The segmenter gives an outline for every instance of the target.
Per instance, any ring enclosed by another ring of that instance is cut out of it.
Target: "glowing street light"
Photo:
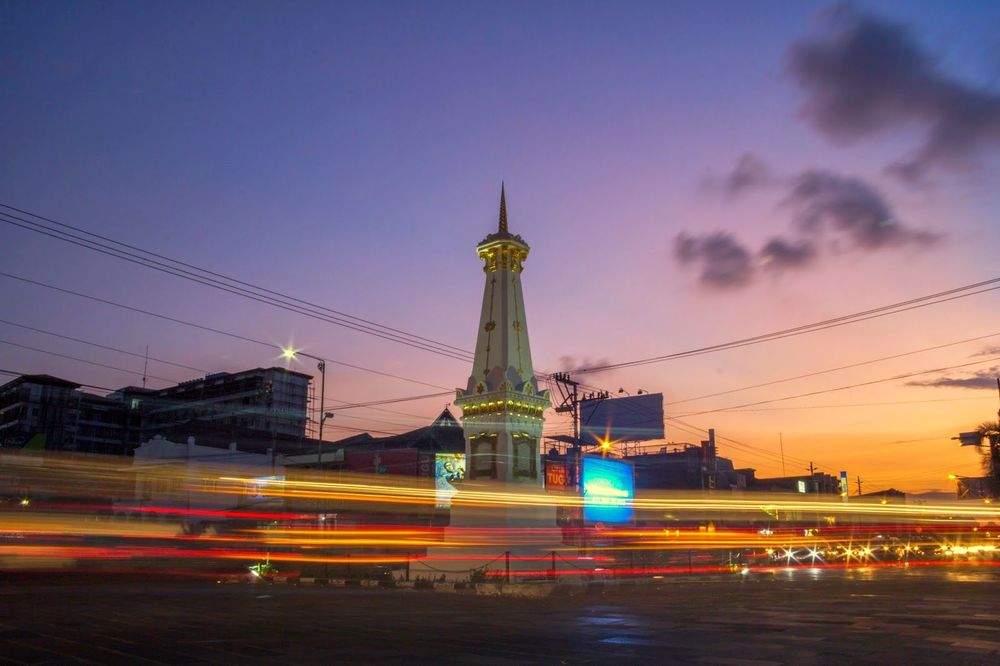
[[[303,356],[317,361],[317,368],[321,374],[320,416],[319,421],[317,451],[317,467],[321,469],[321,463],[323,436],[323,425],[328,418],[333,418],[334,414],[331,412],[324,412],[325,402],[325,370],[326,364],[325,359],[301,351],[290,347],[281,347],[281,357],[287,361],[293,361],[299,356]]]

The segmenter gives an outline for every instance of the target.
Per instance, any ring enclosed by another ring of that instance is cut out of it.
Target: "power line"
[[[1000,278],[992,279],[884,306],[877,308],[783,330],[710,346],[654,357],[579,369],[573,372],[580,374],[632,367],[721,351],[806,334],[889,315],[938,304],[999,289],[999,285],[973,291],[969,291],[1000,282]]]
[[[74,356],[21,344],[5,340],[0,340],[0,344],[4,344],[32,351],[46,354],[95,366],[100,367],[138,376],[142,376],[143,373],[103,363],[92,361]],[[175,384],[180,382],[177,380],[151,375],[147,375],[147,377]]]
[[[91,237],[95,238],[182,266],[218,278],[303,304],[321,309],[336,315],[374,326],[378,328],[467,354],[472,354],[468,350],[413,334],[366,319],[345,313],[254,284],[234,278],[147,250],[71,225],[0,202],[0,207],[6,208],[64,228],[73,230]],[[39,226],[37,222],[33,222],[3,212],[4,215]]]
[[[964,398],[952,398],[898,401],[869,402],[861,403],[848,403],[825,405],[792,406],[749,409],[725,409],[727,413],[737,412],[742,413],[770,411],[803,410],[866,407],[915,404],[924,404],[940,402],[969,401],[994,401],[996,397],[968,397]],[[686,413],[682,412],[678,413],[682,415]]]
[[[69,295],[166,321],[266,347],[273,351],[277,348],[275,344],[235,333],[143,309],[87,294],[16,275],[0,271],[0,276],[41,287]],[[399,380],[436,388],[446,389],[446,387],[425,382],[329,358],[325,358],[324,361],[353,369]]]
[[[0,221],[30,231],[128,262],[281,309],[418,349],[458,360],[467,361],[471,359],[471,353],[442,343],[428,342],[418,336],[394,333],[395,329],[346,321],[341,313],[325,315],[324,311],[337,313],[330,309],[310,304],[302,305],[295,302],[308,303],[294,297],[269,295],[278,293],[223,276],[229,283],[213,277],[216,273],[195,267],[194,272],[93,240],[45,226],[36,222],[0,211]],[[192,265],[167,259],[184,267]],[[142,250],[137,250],[151,256],[162,256]],[[114,241],[109,241],[124,247],[134,247]],[[83,233],[99,238],[105,238],[84,231]]]
[[[348,403],[335,407],[340,410],[367,407],[379,406],[389,404],[395,404],[403,402],[408,402],[441,397],[445,395],[452,395],[452,392],[442,392],[438,393],[434,393],[414,396],[386,399],[360,403]]]
[[[816,376],[899,358],[985,339],[992,337],[1000,336],[1000,332],[989,334],[910,351],[874,359],[854,363],[833,368],[803,374],[790,377],[699,396],[668,402],[664,406],[675,405],[698,400],[730,394],[743,391]]]
[[[209,374],[208,370],[203,369],[145,355],[73,337],[22,324],[0,319],[0,323],[43,334],[91,346],[98,348],[139,358],[144,358],[160,363],[194,371]]]
[[[727,436],[716,433],[716,441],[727,441],[727,446],[731,446],[743,450],[750,455],[767,458],[771,459],[771,464],[779,464],[781,460],[782,456],[779,454],[764,448],[755,446]],[[707,429],[701,428],[677,418],[668,417],[668,420],[681,425],[699,432],[707,433]],[[784,458],[789,461],[799,465],[808,465],[809,461],[805,459],[785,454]]]
[[[909,373],[837,387],[798,394],[726,407],[687,413],[685,417],[721,412],[755,406],[827,393],[840,391],[923,375],[1000,361],[1000,356],[994,358],[962,364]]]

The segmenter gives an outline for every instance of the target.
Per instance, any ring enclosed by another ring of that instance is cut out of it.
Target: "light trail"
[[[16,473],[18,485],[0,505],[0,570],[85,568],[94,570],[173,571],[246,573],[247,566],[271,561],[292,574],[329,568],[343,576],[393,576],[422,566],[425,573],[448,571],[490,573],[513,566],[517,577],[628,576],[664,576],[673,574],[789,567],[902,565],[923,562],[992,563],[1000,559],[1000,509],[994,504],[959,502],[918,505],[792,494],[665,492],[640,491],[640,498],[620,504],[633,508],[635,524],[612,525],[586,524],[582,520],[587,503],[576,494],[538,489],[510,491],[494,483],[466,481],[443,508],[432,478],[338,472],[324,477],[311,470],[242,468],[216,463],[117,461],[77,455],[65,456],[0,453],[2,468]],[[562,524],[530,522],[541,511],[560,518]]]

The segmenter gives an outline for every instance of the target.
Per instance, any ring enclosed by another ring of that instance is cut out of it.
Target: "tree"
[[[983,459],[983,468],[986,474],[988,487],[991,497],[996,498],[1000,497],[1000,422],[991,422],[987,421],[980,424],[976,429],[982,440],[988,440],[988,445],[980,448]]]

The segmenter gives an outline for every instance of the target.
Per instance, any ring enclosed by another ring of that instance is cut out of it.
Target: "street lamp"
[[[325,370],[326,364],[325,359],[295,349],[290,348],[282,348],[282,357],[288,361],[295,360],[297,356],[303,356],[317,361],[317,368],[321,375],[320,417],[319,422],[317,450],[317,467],[321,469],[321,463],[323,436],[323,425],[326,419],[334,417],[333,413],[327,412],[323,412],[325,405]]]

